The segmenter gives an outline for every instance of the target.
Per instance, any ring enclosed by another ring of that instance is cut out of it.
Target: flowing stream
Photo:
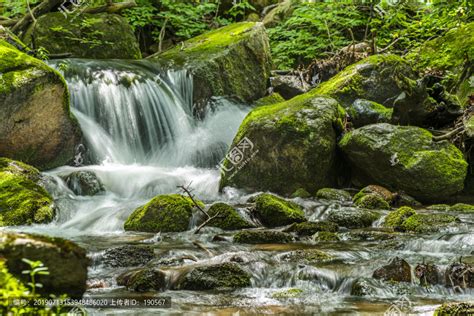
[[[30,231],[72,239],[87,249],[93,262],[88,274],[91,282],[103,282],[104,286],[88,290],[86,295],[127,296],[127,291],[116,284],[115,277],[131,268],[112,268],[102,265],[100,258],[106,249],[123,245],[153,245],[158,258],[168,259],[194,257],[201,263],[226,261],[236,257],[252,275],[252,287],[230,292],[167,291],[156,295],[171,296],[172,309],[129,309],[89,310],[90,314],[111,315],[181,314],[234,315],[279,313],[288,315],[319,314],[337,315],[368,314],[382,314],[391,306],[400,304],[400,296],[407,299],[414,314],[430,315],[436,306],[446,300],[461,301],[474,299],[473,290],[456,291],[443,285],[426,287],[420,286],[416,278],[412,284],[396,285],[371,279],[372,272],[393,257],[398,256],[408,261],[413,267],[425,260],[445,268],[461,256],[468,262],[474,262],[473,246],[474,238],[472,216],[460,216],[463,222],[457,229],[426,236],[395,236],[378,239],[362,238],[355,232],[347,231],[340,242],[323,242],[305,241],[281,245],[245,245],[232,243],[232,233],[209,227],[196,236],[193,232],[158,234],[124,232],[123,224],[132,211],[158,194],[177,193],[177,186],[191,184],[195,194],[208,205],[216,201],[224,201],[241,206],[240,211],[246,215],[245,202],[248,196],[232,188],[220,194],[217,189],[220,175],[217,165],[224,156],[240,124],[251,108],[222,99],[216,99],[202,122],[192,116],[192,78],[184,71],[166,71],[147,61],[99,61],[75,59],[67,59],[50,63],[53,67],[63,72],[70,90],[74,115],[78,119],[85,137],[87,152],[79,150],[78,162],[93,162],[75,167],[65,166],[46,172],[51,180],[47,187],[57,202],[59,217],[51,224],[17,228],[23,231]],[[61,178],[77,170],[92,170],[104,184],[105,193],[94,196],[76,196]],[[321,264],[306,264],[289,260],[287,254],[298,249],[318,249],[332,255],[334,259]],[[294,199],[304,207],[309,220],[322,220],[329,209],[342,206],[312,199]],[[351,295],[352,284],[359,279],[365,279],[376,291],[368,296],[360,297]],[[276,293],[293,288],[301,290],[295,297],[280,298]],[[177,274],[195,261],[183,259],[181,265],[170,270]],[[212,257],[192,243],[197,240],[216,255]],[[216,234],[223,236],[224,241],[213,241]]]

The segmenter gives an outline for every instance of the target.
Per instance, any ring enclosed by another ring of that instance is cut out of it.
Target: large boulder
[[[397,123],[415,125],[431,124],[428,120],[436,109],[434,101],[429,96],[425,85],[421,80],[417,80],[417,73],[401,57],[393,55],[374,55],[348,67],[332,78],[316,88],[317,93],[331,96],[338,100],[344,108],[352,108],[351,112],[355,115],[357,126],[375,118],[359,120],[358,113],[354,109],[353,103],[358,99],[362,99],[377,102],[377,106],[371,105],[369,109],[364,109],[363,111],[377,112],[377,119],[386,120],[390,115],[387,109],[393,108],[393,121]]]
[[[83,13],[78,15],[73,19],[69,18],[60,12],[54,12],[45,14],[38,18],[36,22],[31,24],[23,39],[25,43],[35,48],[43,47],[50,54],[64,54],[68,57],[103,59],[140,59],[141,55],[138,42],[131,27],[124,17],[114,14],[103,13],[95,14]]]
[[[398,126],[383,123],[365,126],[346,134],[339,143],[340,147],[352,169],[352,182],[357,186],[361,186],[376,183],[394,190],[400,190],[420,200],[441,200],[462,190],[467,170],[467,164],[461,152],[453,145],[447,142],[433,142],[431,133],[418,127]]]
[[[22,274],[22,271],[27,270],[31,267],[21,260],[24,258],[34,261],[40,261],[49,269],[49,275],[36,275],[36,282],[41,283],[43,287],[37,289],[42,293],[61,295],[66,294],[71,297],[81,297],[86,290],[87,272],[89,260],[86,256],[86,251],[82,248],[74,243],[60,238],[55,238],[31,234],[0,232],[0,256],[6,258],[8,270],[16,277],[25,283],[30,282],[29,275]]]
[[[41,184],[42,177],[38,170],[25,164],[5,158],[0,158],[0,226],[28,225],[35,223],[47,223],[53,220],[55,214],[55,210],[52,197],[48,193]]]
[[[225,203],[219,202],[212,205],[207,212],[210,216],[215,218],[209,222],[209,226],[217,227],[226,230],[234,230],[253,227],[253,225],[239,214],[238,210],[231,206]]]
[[[75,146],[80,142],[81,136],[79,126],[69,111],[69,96],[66,84],[59,73],[50,68],[43,62],[20,51],[15,47],[0,39],[0,155],[25,162],[41,169],[47,169],[63,165],[74,158]]]
[[[179,232],[188,230],[193,211],[195,206],[190,198],[177,194],[173,194],[169,195],[158,195],[146,204],[138,208],[129,216],[124,225],[124,229],[127,231],[132,231],[151,232],[155,233],[162,232]],[[205,207],[198,199],[197,202],[201,207]]]
[[[171,68],[185,68],[193,74],[193,99],[195,114],[199,116],[205,115],[206,103],[214,96],[228,96],[239,101],[250,103],[262,97],[266,94],[271,65],[271,58],[268,38],[266,34],[265,29],[261,23],[247,22],[233,24],[201,35],[191,39],[157,56],[155,61]]]
[[[336,174],[336,138],[342,129],[342,121],[344,117],[344,111],[335,100],[327,97],[317,96],[313,91],[284,102],[272,105],[259,107],[250,112],[241,125],[225,161],[221,165],[222,177],[219,187],[232,186],[251,191],[266,190],[285,195],[290,195],[298,189],[302,188],[309,192],[315,192],[321,188],[335,186]]]

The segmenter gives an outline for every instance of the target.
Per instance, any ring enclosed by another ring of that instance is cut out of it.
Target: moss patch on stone
[[[328,220],[346,228],[357,228],[370,227],[374,221],[380,218],[381,214],[378,212],[364,209],[348,208],[343,208],[339,209],[335,209],[328,212],[327,219]]]
[[[304,291],[300,289],[296,288],[293,288],[289,289],[275,292],[272,294],[272,298],[279,299],[297,298],[297,297],[301,296],[301,295]]]
[[[281,258],[283,261],[292,262],[304,263],[311,264],[316,264],[330,261],[330,260],[334,259],[332,256],[322,251],[315,249],[302,249],[282,254]]]
[[[292,242],[295,239],[289,234],[284,232],[267,230],[245,230],[238,233],[234,235],[233,240],[235,243],[258,244],[269,244],[273,243],[275,244]]]
[[[302,209],[296,204],[271,194],[264,193],[255,197],[255,211],[260,220],[265,226],[272,227],[282,226],[294,223],[302,222],[306,220]]]
[[[294,232],[300,236],[307,236],[314,235],[315,233],[323,231],[328,232],[338,232],[338,225],[335,223],[327,221],[320,221],[318,222],[305,222],[293,224],[289,228],[284,231],[289,232]]]
[[[449,211],[453,212],[470,213],[474,213],[474,205],[462,203],[458,203],[449,207]]]
[[[430,233],[439,231],[439,230],[459,221],[457,217],[445,214],[414,214],[405,220],[401,226],[402,230],[410,232],[421,233]]]
[[[256,101],[255,100],[254,106],[259,107],[257,106],[262,106],[275,104],[277,103],[284,102],[285,100],[280,94],[275,92]]]
[[[402,229],[402,226],[406,219],[407,219],[413,215],[416,214],[415,210],[409,207],[402,207],[398,209],[389,213],[385,219],[383,226],[386,227],[392,228],[398,231]]]
[[[473,315],[474,313],[474,303],[472,302],[462,302],[460,303],[446,303],[437,308],[434,313],[434,316],[442,316],[463,315]]]
[[[219,215],[209,223],[209,226],[214,226],[226,230],[234,230],[248,228],[252,227],[253,225],[240,216],[237,210],[231,206],[225,203],[215,203],[209,208],[208,213],[211,217],[219,213]]]
[[[327,188],[323,188],[319,190],[318,190],[316,194],[317,199],[333,200],[342,202],[347,201],[351,201],[352,198],[350,193],[346,191],[339,189]]]
[[[319,231],[321,232],[318,232],[312,236],[312,239],[317,242],[333,242],[340,241],[340,238],[338,234],[333,232]]]
[[[359,207],[367,209],[379,209],[386,210],[390,209],[390,205],[382,198],[379,195],[371,193],[363,196],[361,198],[357,199],[355,203],[354,204]]]
[[[311,196],[311,194],[309,192],[302,188],[300,188],[291,194],[291,198],[298,198],[296,197],[303,198],[310,198]]]
[[[232,289],[247,287],[251,285],[250,280],[250,274],[241,268],[238,264],[227,262],[208,266],[197,267],[187,274],[182,282],[178,285],[178,289],[195,290]]]

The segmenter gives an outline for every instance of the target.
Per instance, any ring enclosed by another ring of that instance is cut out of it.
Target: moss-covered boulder
[[[386,210],[390,209],[390,205],[382,198],[379,195],[371,193],[373,194],[367,194],[361,197],[354,202],[354,204],[358,207],[364,208],[367,209],[382,209]]]
[[[107,266],[114,267],[134,267],[144,265],[149,262],[155,257],[153,247],[146,245],[127,245],[108,249],[106,250],[100,260],[101,263]]]
[[[271,194],[264,193],[259,195],[254,198],[255,206],[255,213],[262,223],[264,225],[268,227],[273,227],[282,226],[302,222],[306,220],[302,209],[295,203],[283,199]]]
[[[67,294],[71,297],[81,297],[86,290],[87,272],[87,268],[89,264],[89,260],[86,256],[86,251],[75,243],[62,239],[30,234],[0,232],[0,256],[6,258],[7,267],[10,272],[25,283],[30,282],[29,275],[22,274],[22,271],[30,269],[29,265],[22,261],[23,257],[34,261],[41,261],[49,270],[49,275],[36,275],[36,282],[40,283],[44,286],[36,289],[41,293],[54,294],[58,295],[63,294]]]
[[[381,267],[377,269],[373,272],[373,278],[380,279],[387,281],[398,282],[406,282],[411,283],[411,268],[409,264],[404,260],[398,257],[393,257],[388,263],[388,264]]]
[[[418,214],[418,213],[409,217],[405,220],[401,226],[402,231],[405,231],[417,233],[430,233],[437,232],[446,227],[451,226],[457,222],[459,222],[459,218],[451,215],[443,214]]]
[[[138,42],[131,27],[125,18],[115,14],[102,13],[94,14],[82,13],[78,15],[73,19],[68,18],[62,12],[53,12],[40,16],[34,24],[33,22],[23,38],[26,44],[36,48],[42,47],[50,54],[64,54],[69,57],[100,59],[140,59],[141,55]]]
[[[415,214],[416,214],[416,211],[409,207],[403,207],[391,212],[387,215],[383,224],[384,227],[392,228],[395,230],[399,231],[403,231],[402,227],[404,222],[410,217]]]
[[[319,190],[318,190],[315,196],[319,199],[332,200],[342,202],[346,202],[351,201],[352,198],[350,193],[346,191],[340,189],[328,188],[323,188]]]
[[[176,287],[177,289],[194,290],[234,289],[251,286],[250,279],[250,274],[243,269],[236,263],[224,262],[226,263],[222,263],[205,266],[196,267],[186,274],[184,278]]]
[[[150,268],[147,267],[143,268],[137,269],[129,271],[123,273],[117,277],[117,285],[124,286],[129,290],[138,292],[161,291],[165,290],[167,286],[167,281],[165,272],[159,269],[155,268]]]
[[[237,243],[254,244],[271,244],[288,243],[294,241],[293,235],[283,232],[279,231],[267,230],[246,230],[236,233],[233,238],[233,242]]]
[[[335,223],[327,221],[320,221],[318,222],[307,222],[297,223],[292,225],[284,231],[289,232],[293,232],[300,236],[307,236],[314,235],[315,233],[323,231],[328,232],[338,232],[338,225]]]
[[[138,208],[129,216],[124,225],[125,230],[130,231],[155,232],[178,232],[188,230],[193,211],[195,206],[190,198],[177,194],[172,194],[170,195],[158,195],[146,204]],[[201,207],[205,207],[203,203],[197,200]]]
[[[435,109],[435,104],[433,100],[429,98],[426,88],[422,82],[417,80],[417,75],[409,65],[401,57],[393,55],[374,55],[348,67],[332,78],[315,89],[317,93],[333,97],[340,102],[344,108],[349,109],[357,99],[361,99],[373,101],[386,108],[393,109],[393,118],[394,122],[402,124],[422,124],[427,123],[428,118]],[[377,107],[378,111],[384,109]]]
[[[470,213],[474,213],[474,205],[462,203],[458,203],[449,207],[449,211],[451,212]]]
[[[0,39],[0,156],[16,159],[43,169],[47,169],[66,164],[74,158],[75,146],[80,143],[81,135],[78,124],[69,112],[69,96],[66,84],[60,74],[49,67],[43,62],[20,51],[15,47]]]
[[[453,145],[447,142],[433,142],[431,133],[421,128],[408,126],[397,126],[383,123],[366,126],[347,133],[339,142],[339,146],[344,154],[345,158],[351,167],[353,185],[360,186],[376,183],[397,191],[401,190],[421,201],[434,201],[446,198],[462,190],[467,172],[467,164],[461,152]]]
[[[300,188],[293,192],[290,197],[293,198],[311,198],[311,194],[309,192],[302,188]]]
[[[474,59],[474,22],[472,22],[453,29],[448,32],[444,35],[428,41],[407,55],[407,57],[416,67],[419,71],[434,72],[445,77],[443,82],[449,90],[455,89],[457,96],[461,101],[462,105],[466,104],[469,95],[474,94],[474,87],[472,83],[473,70],[472,63]]]
[[[220,228],[226,230],[234,230],[248,228],[253,227],[253,225],[243,218],[235,208],[225,203],[214,203],[209,209],[208,214],[212,217],[218,213],[217,217],[210,221],[208,225]]]
[[[250,112],[241,125],[222,168],[224,172],[219,187],[232,186],[252,191],[267,190],[281,194],[290,195],[301,187],[310,193],[324,187],[330,187],[335,185],[336,171],[335,165],[336,157],[336,138],[342,129],[342,120],[344,116],[344,111],[335,100],[327,97],[320,97],[310,92],[284,102],[273,105],[259,107]],[[240,148],[245,145],[244,152]]]
[[[383,200],[387,203],[390,204],[393,202],[396,196],[389,190],[381,186],[377,185],[368,185],[360,190],[353,198],[353,202],[356,203],[363,198],[368,195],[374,195],[381,198]]]
[[[316,264],[320,263],[327,262],[334,259],[332,256],[322,251],[315,249],[303,249],[299,250],[293,251],[280,255],[280,260],[288,262],[295,262],[309,264]]]
[[[434,316],[442,316],[463,315],[470,315],[474,314],[474,302],[464,302],[460,303],[446,303],[437,308],[434,313]]]
[[[382,215],[376,211],[369,210],[356,208],[344,207],[343,208],[335,209],[330,210],[327,214],[327,220],[328,220],[346,228],[359,228],[370,227],[374,221],[375,221]]]
[[[70,174],[64,178],[64,180],[69,188],[77,195],[91,196],[106,191],[102,183],[95,173],[91,171],[77,171]]]
[[[55,209],[52,198],[41,184],[42,177],[38,170],[25,164],[5,158],[0,158],[0,226],[28,225],[36,223],[47,223],[52,221],[55,214]]]
[[[265,29],[261,23],[247,22],[242,22],[229,25],[219,29],[200,35],[156,56],[153,60],[168,67],[188,69],[193,75],[193,81],[194,89],[193,93],[194,109],[198,116],[203,116],[206,103],[214,96],[229,96],[242,102],[250,103],[264,96],[267,90],[267,82],[270,76],[271,58],[268,38]]]
[[[393,111],[393,108],[388,108],[378,103],[372,101],[360,99],[356,99],[350,106],[347,111],[351,119],[352,125],[356,128],[371,124],[380,123],[390,123]]]

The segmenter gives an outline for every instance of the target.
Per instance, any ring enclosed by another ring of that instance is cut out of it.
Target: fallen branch
[[[195,199],[191,189],[189,189],[191,182],[187,187],[183,185],[177,187],[179,188],[185,193],[186,193],[193,203],[196,208],[205,215],[207,219],[196,229],[194,233],[197,234],[204,227],[208,224],[219,215],[218,211],[215,215],[211,216],[197,203]]]
[[[464,126],[459,126],[461,127],[458,127],[449,132],[439,136],[434,136],[432,137],[433,141],[437,142],[438,141],[449,139],[453,136],[459,133],[464,132]]]
[[[210,222],[214,219],[218,217],[220,212],[217,212],[216,214],[210,217],[199,226],[194,233],[196,234],[204,227]]]
[[[28,27],[31,22],[36,18],[42,15],[51,11],[52,9],[60,4],[62,0],[45,0],[32,9],[24,16],[12,27],[11,31],[18,35],[22,35],[22,34]]]
[[[199,242],[197,241],[193,241],[193,245],[194,245],[199,248],[203,250],[211,257],[215,256],[214,255],[211,251]]]

